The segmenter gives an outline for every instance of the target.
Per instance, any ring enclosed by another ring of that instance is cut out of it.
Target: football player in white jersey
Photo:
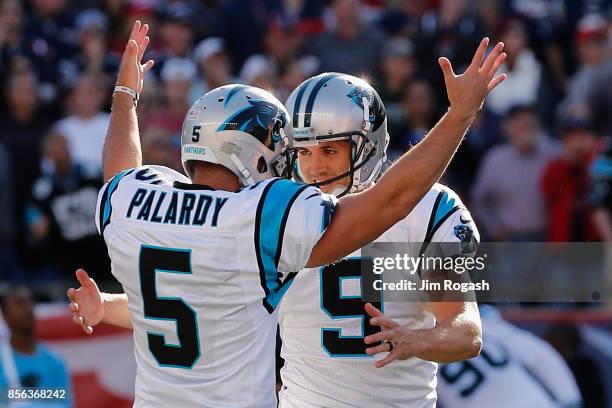
[[[333,262],[371,241],[407,214],[442,173],[487,93],[506,78],[494,75],[504,58],[501,42],[483,62],[488,40],[483,40],[468,71],[456,77],[447,59],[441,61],[452,106],[420,146],[397,162],[376,186],[363,193],[337,200],[312,187],[273,177],[288,174],[290,139],[282,132],[289,114],[272,95],[260,89],[239,85],[221,87],[207,93],[192,106],[184,120],[181,153],[187,177],[160,166],[142,166],[135,103],[146,71],[153,62],[140,63],[148,41],[147,28],[136,21],[124,53],[113,100],[111,119],[104,150],[104,177],[107,182],[99,194],[96,222],[108,246],[114,274],[127,292],[106,303],[84,271],[77,273],[83,288],[68,291],[75,320],[88,332],[102,319],[133,328],[138,369],[135,406],[275,407],[273,359],[277,305],[299,270]],[[107,307],[121,309],[116,316],[105,318]],[[368,138],[371,128],[365,125],[361,132]],[[376,211],[377,220],[368,219]]]
[[[551,408],[576,408],[581,406],[581,395],[571,371],[563,359],[551,345],[537,336],[506,322],[492,306],[485,305],[481,307],[483,334],[486,338],[481,354],[477,358],[441,366],[438,375],[438,388],[440,407],[445,408],[482,408],[494,406],[503,408],[526,407]]]
[[[476,304],[471,302],[417,302],[379,301],[376,306],[405,330],[405,335],[391,340],[409,344],[397,346],[395,353],[403,352],[401,360],[388,365],[398,355],[390,354],[375,366],[376,359],[363,339],[379,331],[364,309],[359,251],[343,261],[297,275],[281,303],[279,319],[282,342],[281,355],[285,361],[281,374],[283,385],[279,396],[281,408],[308,407],[435,407],[436,362],[448,362],[471,358],[479,353],[481,340],[480,320]],[[286,106],[292,117],[294,144],[298,155],[295,176],[307,183],[318,185],[325,192],[341,196],[365,190],[373,185],[386,158],[386,149],[389,140],[385,108],[376,91],[364,80],[347,74],[327,73],[306,80],[289,96]],[[408,216],[391,227],[376,241],[405,243],[410,255],[416,258],[431,243],[460,243],[472,253],[480,236],[468,211],[454,191],[440,184],[435,184]],[[372,135],[370,139],[363,138],[359,131],[364,121],[362,107],[365,99]],[[323,97],[309,103],[312,91],[322,78],[326,79]],[[387,352],[390,344],[382,344],[373,351]],[[370,307],[370,313],[378,316],[379,312]]]

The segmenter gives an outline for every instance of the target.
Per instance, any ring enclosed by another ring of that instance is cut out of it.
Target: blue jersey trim
[[[270,182],[264,189],[258,205],[256,215],[254,241],[260,275],[260,280],[266,296],[263,300],[263,304],[267,311],[272,313],[289,286],[293,278],[288,276],[283,283],[280,279],[280,275],[277,269],[281,254],[285,228],[291,207],[297,198],[308,186],[302,185],[283,179],[277,179]]]
[[[128,169],[121,172],[114,176],[108,184],[103,194],[100,205],[100,218],[99,222],[100,226],[100,232],[102,236],[106,227],[110,222],[112,212],[112,208],[111,201],[112,195],[116,190],[120,181],[126,176],[132,173],[135,169]]]

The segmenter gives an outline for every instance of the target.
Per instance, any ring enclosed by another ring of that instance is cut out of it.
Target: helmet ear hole
[[[267,172],[268,168],[265,158],[262,156],[261,156],[258,161],[257,166],[257,170],[260,172],[258,173],[263,173]]]

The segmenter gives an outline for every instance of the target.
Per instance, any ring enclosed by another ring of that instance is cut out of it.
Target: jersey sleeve
[[[279,270],[298,271],[305,267],[310,257],[312,250],[323,234],[329,224],[338,200],[335,196],[328,195],[313,187],[309,187],[299,195],[289,214],[285,230],[283,244],[279,264]]]
[[[451,256],[456,255],[471,256],[475,255],[480,239],[479,232],[469,212],[465,207],[461,206],[449,217],[432,237],[432,241],[442,243],[442,247],[444,248],[445,256]]]
[[[262,286],[266,295],[264,304],[270,313],[275,309],[298,271],[304,268],[314,247],[322,235],[331,218],[331,214],[336,203],[336,199],[323,193],[318,189],[283,179],[276,179],[266,185],[259,202],[256,215],[255,232],[255,245]]]
[[[451,189],[445,188],[439,192],[433,205],[429,221],[425,242],[440,243],[435,247],[443,252],[442,256],[454,256],[459,255],[466,256],[471,256],[475,255],[480,239],[480,235],[471,215],[458,196]]]
[[[98,194],[95,219],[98,231],[102,236],[106,227],[110,224],[112,215],[113,205],[122,194],[116,193],[123,189],[128,189],[137,185],[150,184],[156,185],[161,184],[169,184],[177,181],[189,183],[190,182],[188,178],[173,170],[163,166],[150,165],[146,165],[137,168],[127,169],[117,174],[106,183],[102,187]]]

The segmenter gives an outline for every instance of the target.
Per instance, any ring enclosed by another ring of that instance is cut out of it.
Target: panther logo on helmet
[[[252,99],[248,100],[249,106],[237,112],[221,124],[217,130],[219,131],[228,130],[238,130],[252,135],[265,144],[268,136],[272,131],[272,145],[271,149],[274,150],[275,144],[280,141],[280,135],[279,130],[285,126],[287,122],[287,115],[275,105],[270,102],[263,100]]]
[[[383,122],[386,116],[385,110],[379,97],[374,94],[373,90],[364,88],[360,86],[354,86],[348,94],[347,97],[351,98],[353,102],[363,109],[363,98],[365,97],[369,102],[369,121],[373,126],[373,131],[377,130]]]

